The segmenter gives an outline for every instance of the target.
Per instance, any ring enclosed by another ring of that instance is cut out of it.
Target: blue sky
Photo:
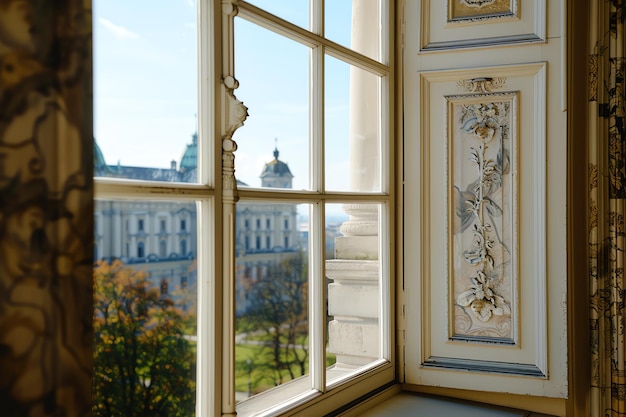
[[[95,0],[94,5],[94,47],[95,137],[108,163],[139,166],[169,167],[171,160],[179,161],[197,126],[197,56],[196,0]],[[273,158],[272,153],[276,143],[280,151],[280,159],[288,163],[294,176],[294,188],[308,188],[309,87],[308,82],[308,48],[237,18],[236,26],[236,48],[235,76],[241,83],[235,94],[249,109],[249,117],[244,126],[237,131],[234,138],[240,146],[236,154],[237,178],[252,186],[261,185],[258,177],[264,164]],[[335,190],[348,188],[348,118],[349,66],[331,58],[327,62],[326,108],[327,180]],[[334,40],[345,45],[349,44],[350,30],[351,0],[327,0],[327,34]],[[308,0],[251,0],[257,5],[303,26],[308,23]]]

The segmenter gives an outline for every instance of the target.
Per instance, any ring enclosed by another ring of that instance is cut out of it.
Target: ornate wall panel
[[[444,381],[451,386],[464,377],[440,369],[471,371],[471,373],[494,373],[519,380],[520,388],[529,393],[543,392],[548,374],[546,282],[547,256],[546,237],[546,63],[523,65],[429,72],[421,72],[421,164],[429,172],[422,185],[422,247],[425,253],[421,274],[424,278],[421,297],[422,331],[422,377],[434,381]],[[499,390],[494,386],[485,390]]]
[[[449,127],[447,136],[448,152],[446,171],[449,207],[448,220],[450,258],[451,317],[450,336],[451,340],[482,341],[515,345],[518,339],[517,326],[512,326],[518,315],[515,303],[518,277],[517,262],[517,185],[512,173],[516,171],[517,147],[517,93],[471,93],[446,97],[447,105],[446,122]]]
[[[429,51],[481,46],[534,42],[544,42],[546,38],[546,0],[454,0],[442,1],[426,0],[421,3],[421,51]]]

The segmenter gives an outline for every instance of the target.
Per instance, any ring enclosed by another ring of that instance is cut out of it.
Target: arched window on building
[[[137,257],[140,258],[144,258],[145,255],[144,250],[145,249],[144,244],[143,242],[138,242],[137,247]]]

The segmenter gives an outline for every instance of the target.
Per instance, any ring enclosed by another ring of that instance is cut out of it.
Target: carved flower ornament
[[[465,307],[469,306],[476,317],[483,322],[487,322],[494,315],[503,315],[510,314],[510,308],[504,298],[494,293],[492,289],[492,280],[485,275],[482,271],[478,271],[477,276],[471,278],[473,285],[458,296],[457,301],[461,306]]]

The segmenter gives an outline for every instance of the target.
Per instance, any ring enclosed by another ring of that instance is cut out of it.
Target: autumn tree
[[[243,318],[250,332],[263,332],[266,336],[264,345],[265,349],[271,351],[271,360],[265,364],[268,370],[273,373],[275,383],[280,384],[284,382],[284,375],[288,375],[290,380],[306,374],[308,362],[308,268],[304,254],[299,254],[270,267],[264,276],[250,286],[248,296],[250,303],[249,307]]]
[[[195,323],[194,314],[185,312],[171,300],[160,297],[158,289],[148,280],[147,273],[130,268],[117,261],[110,264],[103,261],[98,263],[94,271],[95,290],[94,297],[95,316],[94,321],[95,338],[94,357],[94,386],[95,398],[93,412],[96,417],[132,416],[187,417],[194,414],[195,404],[195,344],[189,334]]]

